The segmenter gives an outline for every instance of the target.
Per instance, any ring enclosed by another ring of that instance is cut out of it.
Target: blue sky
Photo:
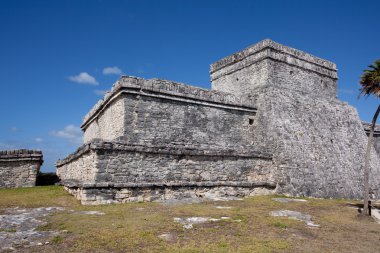
[[[358,108],[362,120],[370,121],[378,103],[374,98],[358,98],[358,81],[363,69],[380,57],[380,32],[378,24],[380,1],[290,1],[252,1],[206,1],[156,1],[88,1],[74,0],[38,1],[0,0],[0,149],[29,148],[43,150],[45,161],[42,171],[55,171],[54,163],[76,149],[80,145],[81,137],[80,125],[82,118],[97,101],[103,91],[109,89],[121,73],[146,78],[156,77],[182,82],[210,89],[209,74],[209,65],[219,59],[266,38],[270,38],[278,42],[310,53],[336,63],[339,71],[339,98]]]

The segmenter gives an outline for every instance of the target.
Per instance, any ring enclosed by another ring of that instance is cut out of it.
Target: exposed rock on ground
[[[271,217],[272,216],[279,217],[287,217],[291,219],[295,219],[298,220],[303,221],[310,227],[319,227],[319,225],[314,223],[312,220],[312,216],[310,215],[301,213],[296,211],[284,210],[280,210],[278,211],[274,211],[270,212]]]
[[[164,233],[160,235],[157,237],[163,240],[168,242],[172,242],[176,241],[177,237],[175,234],[171,233]]]
[[[18,247],[40,246],[44,244],[48,244],[51,237],[59,233],[55,231],[37,231],[37,227],[45,225],[47,223],[43,219],[43,217],[55,212],[64,210],[64,208],[58,207],[43,207],[39,208],[28,209],[16,208],[11,208],[5,209],[5,214],[0,215],[0,251],[13,250]]]
[[[220,209],[232,209],[232,207],[228,206],[215,206],[215,208]]]
[[[189,229],[193,228],[193,224],[200,224],[210,222],[215,222],[223,220],[231,220],[237,222],[241,222],[241,220],[237,219],[238,220],[233,220],[229,217],[224,217],[226,216],[218,218],[204,217],[198,217],[180,218],[174,218],[174,221],[179,223],[182,224],[184,229]]]
[[[286,198],[272,198],[272,200],[278,202],[283,203],[298,202],[306,202],[308,201],[304,199],[300,199]]]
[[[97,211],[76,211],[78,212],[74,212],[74,214],[78,214],[93,215],[104,215],[105,213]]]

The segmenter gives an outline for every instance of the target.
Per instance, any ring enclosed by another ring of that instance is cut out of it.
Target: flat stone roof
[[[220,70],[228,67],[228,70],[224,70],[223,76],[224,75],[236,70],[231,66],[238,63],[238,68],[243,68],[258,61],[268,58],[293,65],[325,75],[335,79],[337,79],[337,71],[336,64],[327,60],[317,57],[305,52],[280,44],[269,39],[265,39],[238,52],[224,58],[210,65],[210,69],[211,79],[214,80],[220,76],[215,73]]]

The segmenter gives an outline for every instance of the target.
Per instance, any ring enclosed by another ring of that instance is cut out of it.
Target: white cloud
[[[98,85],[98,83],[94,77],[90,75],[86,72],[81,72],[81,73],[75,76],[70,76],[69,79],[70,81],[82,84]]]
[[[97,95],[101,96],[105,95],[108,91],[106,90],[94,90],[94,93]]]
[[[112,67],[107,67],[103,69],[103,74],[106,75],[120,75],[122,74],[122,70],[116,66]]]
[[[42,143],[44,140],[41,138],[37,137],[36,139],[35,137],[35,142],[40,143]]]
[[[16,127],[15,128],[14,126],[9,129],[11,132],[18,132],[20,129]]]
[[[62,130],[56,131],[54,130],[49,133],[50,135],[68,140],[73,143],[78,144],[79,144],[83,143],[82,132],[82,131],[79,127],[72,125],[68,125]]]

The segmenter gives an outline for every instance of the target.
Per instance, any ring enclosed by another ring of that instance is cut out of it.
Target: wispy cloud
[[[355,91],[351,89],[338,89],[338,93],[344,94],[348,94],[351,95],[355,94]]]
[[[113,67],[105,67],[103,70],[103,74],[106,75],[121,75],[123,73],[121,69],[119,67],[115,66]]]
[[[95,78],[87,73],[88,72],[82,72],[79,74],[74,76],[70,76],[69,79],[70,81],[82,84],[98,85],[99,84]]]
[[[97,95],[101,96],[105,95],[108,91],[106,90],[94,90],[94,93]]]
[[[13,132],[17,132],[21,130],[20,129],[14,126],[10,128],[9,131]]]
[[[81,129],[80,128],[76,126],[71,124],[72,125],[68,125],[62,130],[54,131],[56,130],[50,131],[50,133],[49,134],[53,136],[65,139],[75,144],[80,144],[83,142],[82,133]]]
[[[36,143],[42,143],[44,140],[41,138],[38,137],[34,139]]]

